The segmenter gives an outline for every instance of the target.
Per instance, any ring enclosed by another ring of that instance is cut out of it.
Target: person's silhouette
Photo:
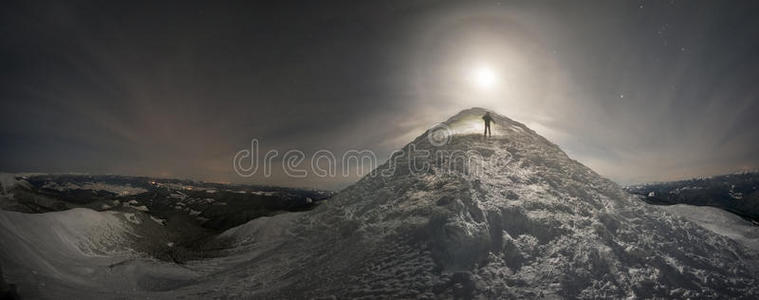
[[[484,120],[485,126],[484,136],[487,137],[492,136],[491,130],[491,126],[490,124],[493,120],[488,111],[486,114],[481,118]]]

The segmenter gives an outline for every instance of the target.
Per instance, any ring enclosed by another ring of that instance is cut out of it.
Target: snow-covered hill
[[[124,276],[125,281],[179,282],[150,289],[137,284],[133,290],[118,284],[113,291],[132,296],[167,298],[183,296],[194,298],[234,297],[249,298],[300,298],[323,297],[350,298],[619,298],[626,297],[709,298],[758,298],[756,253],[737,241],[643,202],[566,155],[561,149],[520,123],[495,114],[494,138],[484,140],[480,134],[483,109],[468,109],[415,139],[376,171],[311,211],[257,219],[223,232],[216,240],[235,245],[216,258],[189,262],[182,267],[185,271],[172,274]],[[91,284],[85,281],[65,281],[67,288],[84,298]],[[27,265],[20,263],[14,266],[17,275]],[[22,289],[34,282],[17,282]],[[43,295],[54,299],[56,290]],[[8,262],[7,253],[3,253],[3,267]],[[54,277],[50,272],[39,276]]]
[[[254,262],[229,273],[241,280],[227,282],[227,292],[264,297],[315,296],[334,295],[338,297],[384,296],[393,298],[420,297],[561,297],[741,297],[757,294],[756,271],[747,261],[755,261],[757,257],[737,242],[642,202],[626,193],[617,185],[570,158],[556,146],[523,125],[496,114],[496,137],[484,141],[476,126],[485,110],[469,109],[444,122],[455,135],[442,146],[439,138],[424,134],[405,147],[403,151],[473,151],[481,156],[472,164],[482,166],[480,171],[466,169],[464,165],[433,157],[413,161],[418,165],[429,164],[430,168],[421,172],[409,172],[409,159],[401,154],[379,168],[381,172],[395,170],[390,177],[380,173],[364,178],[295,223],[279,237],[281,245],[272,246],[273,235],[268,235],[267,248]]]
[[[78,208],[65,211],[36,214],[29,214],[7,211],[0,211],[0,240],[2,244],[0,251],[0,260],[7,282],[19,285],[18,292],[23,299],[74,299],[88,298],[95,299],[124,297],[139,290],[149,290],[152,283],[148,281],[151,277],[158,281],[162,278],[170,278],[172,282],[192,277],[193,274],[180,266],[159,261],[141,255],[132,249],[133,240],[143,238],[134,231],[130,218],[135,216],[116,212],[99,212],[89,209]]]

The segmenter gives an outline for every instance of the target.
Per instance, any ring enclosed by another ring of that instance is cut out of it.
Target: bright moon
[[[472,82],[478,87],[484,89],[488,89],[494,86],[497,80],[497,76],[494,70],[488,67],[483,66],[476,69],[472,72],[471,77]]]

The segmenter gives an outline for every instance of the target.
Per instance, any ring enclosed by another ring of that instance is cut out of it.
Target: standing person
[[[486,114],[481,118],[483,119],[485,123],[485,127],[484,136],[487,137],[488,137],[492,136],[490,123],[494,120],[492,118],[489,113],[490,112],[486,112]]]

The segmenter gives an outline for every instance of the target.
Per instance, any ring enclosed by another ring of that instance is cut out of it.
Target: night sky
[[[562,147],[570,156],[622,184],[705,176],[759,167],[759,9],[759,1],[546,1],[490,2],[390,1],[228,2],[208,1],[204,4],[100,1],[5,2],[0,14],[0,172],[79,172],[188,178],[212,181],[338,188],[355,181],[357,177],[291,179],[275,172],[272,178],[240,178],[232,171],[232,157],[257,137],[263,149],[299,149],[303,151],[371,149],[383,159],[436,123],[472,106],[486,107],[523,123]],[[484,66],[495,74],[494,86],[484,89],[472,84],[471,73]]]

